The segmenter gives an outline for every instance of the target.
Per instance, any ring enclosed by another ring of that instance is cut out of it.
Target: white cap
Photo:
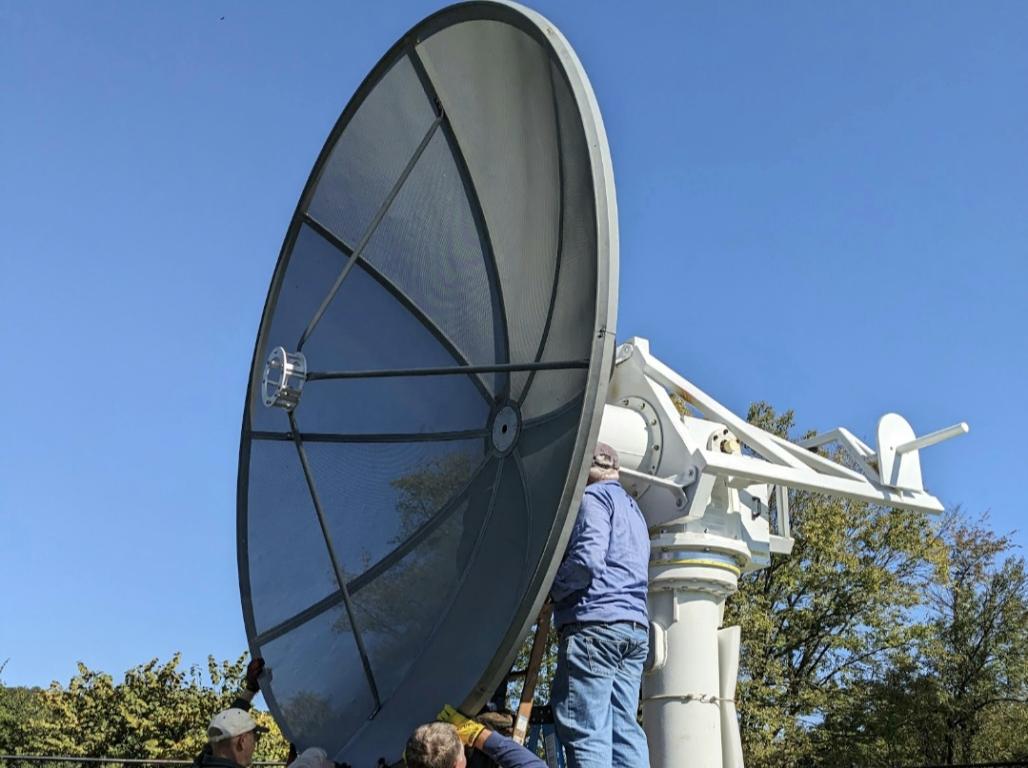
[[[312,747],[302,751],[290,766],[290,768],[333,768],[333,763],[328,760],[326,751],[320,748]]]
[[[207,731],[208,741],[213,743],[244,734],[258,729],[257,724],[249,714],[242,709],[230,708],[215,715],[211,721]]]

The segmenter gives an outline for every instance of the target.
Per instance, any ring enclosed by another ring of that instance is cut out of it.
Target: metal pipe
[[[685,491],[684,486],[669,479],[662,478],[622,467],[618,472],[626,476],[643,482],[650,485],[664,488],[678,495],[685,496]]]
[[[306,381],[401,377],[463,375],[484,373],[586,369],[590,365],[588,360],[556,361],[515,363],[502,363],[478,365],[464,365],[395,369],[310,372],[306,373]]]
[[[961,423],[942,429],[936,431],[899,445],[894,451],[898,454],[902,454],[925,447],[965,434],[969,432],[969,426],[965,421]]]

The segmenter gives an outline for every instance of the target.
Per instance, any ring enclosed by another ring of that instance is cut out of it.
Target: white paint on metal
[[[738,674],[741,637],[741,629],[738,625],[718,630],[718,635],[721,731],[722,739],[722,768],[743,768],[743,757],[740,732],[735,701]]]
[[[651,474],[657,469],[653,447],[661,444],[660,429],[653,407],[648,405],[641,397],[624,398],[616,404],[605,404],[598,440],[613,445],[617,444],[621,468]]]
[[[772,553],[789,554],[794,543],[790,532],[788,489],[797,489],[925,512],[942,512],[942,504],[920,486],[910,488],[882,481],[880,456],[843,427],[796,444],[746,422],[652,356],[646,339],[634,338],[618,347],[600,435],[623,455],[623,483],[650,488],[639,500],[651,537],[649,604],[654,652],[643,682],[642,709],[652,768],[743,768],[734,693],[738,668],[739,628],[720,630],[725,599],[736,590],[739,575],[768,566]],[[953,436],[954,428],[914,441],[913,434],[890,433],[891,454],[900,464],[917,455],[917,448]],[[812,450],[832,443],[841,446],[837,456],[852,462],[848,467]],[[689,407],[681,414],[671,395]],[[638,414],[640,402],[649,408],[644,419]],[[650,463],[641,453],[645,436]],[[904,453],[895,447],[915,441]],[[774,520],[769,503],[774,493]],[[653,434],[660,432],[659,451]]]
[[[902,455],[897,453],[896,446],[915,440],[915,434],[910,424],[901,416],[895,413],[888,413],[881,417],[877,428],[879,473],[883,484],[899,489],[919,491],[923,489],[919,455],[917,451]]]
[[[969,433],[969,426],[965,421],[961,423],[933,432],[921,437],[896,446],[896,452],[900,454],[930,446],[951,438]]]

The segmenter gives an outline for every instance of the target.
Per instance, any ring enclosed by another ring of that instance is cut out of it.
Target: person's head
[[[291,768],[334,768],[334,763],[328,759],[326,751],[320,748],[312,747],[301,752],[291,764]]]
[[[404,751],[404,760],[408,768],[464,768],[467,764],[462,743],[455,727],[448,723],[437,722],[419,726],[410,737]]]
[[[257,741],[265,729],[259,727],[250,715],[242,709],[230,708],[215,715],[208,728],[207,733],[212,752],[216,756],[228,759],[246,768],[251,765]]]
[[[598,442],[593,453],[591,464],[589,470],[587,484],[608,480],[619,480],[619,455],[609,444]]]

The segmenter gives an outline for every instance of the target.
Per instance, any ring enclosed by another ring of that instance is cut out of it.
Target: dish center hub
[[[500,454],[505,454],[512,450],[519,434],[521,421],[519,411],[514,404],[508,403],[502,407],[494,414],[491,431],[491,438],[493,449]]]

